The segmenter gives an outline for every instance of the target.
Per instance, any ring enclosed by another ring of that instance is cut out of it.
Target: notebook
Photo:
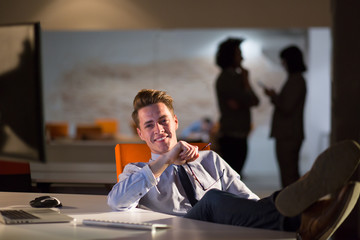
[[[0,222],[4,224],[20,224],[43,223],[54,223],[69,222],[73,220],[73,218],[50,208],[0,208]]]
[[[120,228],[136,229],[141,230],[148,230],[155,231],[159,229],[163,229],[170,228],[170,225],[164,224],[155,223],[141,222],[130,222],[116,221],[108,220],[88,219],[84,219],[83,222],[84,225],[95,226],[109,227]]]

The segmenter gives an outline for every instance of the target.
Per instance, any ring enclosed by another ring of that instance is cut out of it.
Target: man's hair
[[[240,45],[244,40],[245,39],[237,38],[229,38],[219,44],[218,49],[216,55],[216,63],[220,68],[225,69],[225,68],[233,66],[234,64],[235,52],[237,48],[238,50]]]
[[[174,115],[173,101],[172,97],[168,95],[165,91],[156,90],[152,89],[141,89],[135,97],[133,103],[133,107],[134,109],[132,114],[132,118],[138,128],[139,126],[139,122],[138,111],[142,108],[153,104],[160,103],[164,103],[173,115]]]

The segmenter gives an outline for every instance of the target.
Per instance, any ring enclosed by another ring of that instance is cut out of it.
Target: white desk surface
[[[9,240],[20,240],[34,239],[38,240],[83,239],[115,239],[119,240],[123,239],[130,240],[144,239],[171,240],[193,240],[238,239],[295,239],[295,234],[291,233],[225,225],[205,222],[187,219],[140,209],[124,212],[114,212],[106,205],[106,196],[102,195],[59,194],[51,194],[59,199],[63,205],[60,212],[70,215],[76,219],[76,223],[29,224],[15,225],[8,225],[0,224],[0,239]],[[92,218],[110,220],[137,222],[152,222],[170,224],[172,228],[154,232],[143,230],[133,230],[86,226],[81,223],[84,218]],[[46,195],[42,193],[22,193],[0,192],[0,207],[17,206],[21,205],[28,206],[29,201],[39,196]]]

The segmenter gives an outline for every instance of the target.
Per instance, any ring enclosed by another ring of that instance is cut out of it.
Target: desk
[[[102,195],[61,194],[51,194],[59,199],[63,203],[62,212],[76,218],[76,223],[29,224],[21,225],[6,225],[0,224],[0,239],[12,240],[19,239],[23,240],[32,239],[40,240],[87,239],[127,239],[135,240],[139,239],[174,240],[190,240],[194,239],[199,240],[232,239],[278,239],[285,240],[295,239],[295,234],[283,232],[240,227],[205,222],[187,219],[140,209],[124,212],[112,212],[106,203],[106,196]],[[82,225],[81,221],[86,218],[93,218],[124,221],[137,221],[163,223],[171,225],[171,229],[162,230],[152,233],[150,231],[117,229],[113,228],[93,227]],[[41,195],[37,193],[22,193],[0,192],[0,207],[4,207],[18,205],[27,205],[29,201]]]

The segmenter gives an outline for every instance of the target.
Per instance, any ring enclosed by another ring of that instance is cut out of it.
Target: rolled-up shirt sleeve
[[[112,189],[109,193],[107,197],[107,202],[110,207],[114,210],[128,210],[137,206],[140,200],[153,186],[157,185],[158,181],[153,174],[147,163],[145,166],[139,166],[135,163],[126,165],[123,172],[119,176],[119,182],[114,185]]]

